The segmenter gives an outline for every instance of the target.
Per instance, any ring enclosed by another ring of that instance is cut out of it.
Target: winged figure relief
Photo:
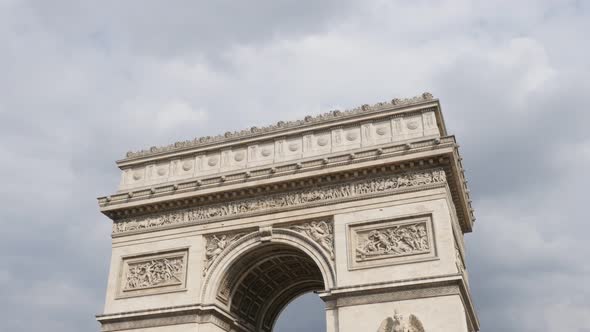
[[[205,263],[204,270],[203,274],[205,275],[207,271],[213,263],[216,257],[220,255],[224,251],[227,246],[235,241],[240,238],[244,234],[239,234],[232,237],[228,237],[227,235],[223,235],[218,238],[215,234],[207,241],[205,253]]]
[[[420,320],[414,315],[410,313],[408,320],[405,320],[403,316],[396,311],[395,310],[393,318],[389,317],[385,318],[376,332],[425,332],[424,328]]]

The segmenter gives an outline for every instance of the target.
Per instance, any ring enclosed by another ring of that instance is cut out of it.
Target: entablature
[[[309,207],[315,203],[326,204],[333,203],[327,198],[342,199],[362,199],[364,194],[391,194],[403,191],[424,189],[426,184],[437,185],[448,185],[464,232],[471,231],[473,217],[468,196],[465,191],[464,177],[460,174],[456,176],[458,169],[455,162],[459,160],[453,138],[449,137],[415,148],[423,151],[410,151],[406,146],[401,154],[388,156],[388,151],[372,151],[336,162],[330,167],[322,164],[306,172],[296,168],[288,168],[282,173],[269,173],[257,178],[226,179],[225,181],[210,184],[193,182],[169,187],[167,192],[154,193],[150,190],[143,190],[135,194],[101,200],[102,212],[115,221],[114,234],[129,231],[152,231],[151,226],[168,226],[175,227],[249,215],[253,213],[271,213],[273,207],[283,207],[284,203],[280,203],[303,190],[311,191],[313,195],[321,198],[325,190],[327,197],[318,201],[293,202],[284,207],[288,209]],[[358,182],[368,181],[384,177],[388,177],[400,183],[390,191],[378,190],[374,193],[363,189],[358,193],[353,192],[344,197],[332,194],[336,187],[344,185],[353,185]],[[186,211],[191,209],[193,217],[178,215],[161,216],[169,211]],[[433,171],[443,170],[444,179],[437,181]],[[425,176],[431,177],[418,185],[408,182],[414,179],[420,182]],[[255,206],[250,202],[253,198],[257,198]],[[131,221],[131,227],[123,226]]]
[[[281,131],[272,131],[272,135],[279,134],[286,143],[293,134],[302,139],[296,143],[298,149],[305,151],[305,133],[315,133],[315,129],[331,129],[331,134],[326,136],[331,145],[336,130],[344,141],[347,137],[341,128],[355,128],[349,132],[359,142],[341,149],[334,149],[332,145],[326,150],[307,155],[301,152],[283,160],[271,159],[268,163],[248,164],[250,149],[257,144],[268,140],[270,136],[249,137],[250,142],[229,140],[225,143],[241,147],[247,162],[238,167],[224,169],[220,168],[215,172],[196,173],[196,167],[198,158],[208,155],[208,151],[235,151],[227,147],[220,150],[220,144],[163,153],[135,155],[119,163],[124,173],[122,185],[116,194],[97,198],[102,212],[115,221],[115,226],[122,220],[129,220],[138,216],[159,214],[169,211],[233,202],[237,200],[280,193],[359,179],[364,177],[426,169],[443,168],[446,175],[445,185],[449,187],[463,232],[470,232],[475,219],[458,148],[454,136],[441,136],[446,133],[438,101],[427,95],[404,104],[382,104],[378,107],[366,107],[342,117],[337,116],[319,121],[310,121],[309,125],[289,127]],[[167,163],[167,173],[176,165],[179,170],[187,172],[185,177],[167,177],[161,182],[149,183],[139,181],[129,187],[124,186],[128,173],[140,168],[143,175],[158,173],[157,166],[160,162]],[[373,123],[384,120],[388,128],[387,139],[383,141],[364,139],[379,136],[378,130],[385,127]],[[398,119],[403,139],[394,139]],[[412,121],[420,131],[408,136]],[[192,173],[182,161],[183,156],[189,157]],[[320,139],[312,135],[311,145],[316,148]],[[287,144],[283,152],[291,150]],[[275,140],[271,147],[278,148]],[[217,218],[207,218],[213,221]]]

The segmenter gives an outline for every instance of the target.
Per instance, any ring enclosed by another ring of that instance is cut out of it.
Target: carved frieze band
[[[113,234],[185,223],[208,222],[227,217],[234,217],[251,214],[271,212],[304,206],[308,207],[314,204],[321,204],[332,203],[373,195],[385,194],[410,188],[439,183],[446,183],[446,177],[443,169],[433,169],[423,171],[403,173],[328,186],[282,193],[254,198],[238,200],[224,203],[198,207],[185,210],[154,215],[129,218],[113,223]]]
[[[122,273],[119,296],[123,297],[157,293],[163,291],[182,289],[185,287],[187,260],[187,250],[138,257],[124,258],[123,261]]]
[[[311,239],[319,245],[329,254],[331,259],[334,259],[334,241],[333,224],[331,220],[315,220],[309,222],[297,225],[293,225],[288,228],[295,231],[296,231],[306,236]]]
[[[426,214],[425,216],[407,217],[396,219],[377,220],[349,225],[349,265],[351,269],[393,264],[422,259],[429,259],[435,256],[431,216]]]

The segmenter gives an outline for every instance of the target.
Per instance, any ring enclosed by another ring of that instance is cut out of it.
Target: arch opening
[[[217,299],[226,304],[231,314],[238,318],[242,325],[252,331],[258,331],[271,332],[280,313],[294,299],[306,293],[325,289],[324,277],[316,262],[306,253],[295,247],[279,243],[271,243],[258,246],[243,254],[228,268],[217,292]]]
[[[326,326],[325,303],[318,295],[310,292],[299,296],[294,299],[283,308],[276,320],[273,328],[273,332],[296,332],[303,331],[326,332]]]

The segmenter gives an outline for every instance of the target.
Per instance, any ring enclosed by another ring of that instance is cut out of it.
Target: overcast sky
[[[590,1],[499,0],[487,1],[368,1],[267,0],[263,1],[78,1],[32,1],[0,0],[0,265],[0,331],[99,331],[93,315],[102,312],[110,255],[110,222],[99,213],[95,197],[114,192],[120,176],[114,162],[127,151],[284,120],[291,120],[337,108],[341,109],[429,92],[440,99],[448,129],[459,140],[477,217],[474,232],[466,236],[472,290],[483,331],[590,331],[590,272],[587,233],[590,229],[587,211],[590,158],[590,113],[587,102],[590,90]],[[322,304],[317,298],[303,297],[298,305],[290,306],[279,324],[282,331],[323,331]]]

